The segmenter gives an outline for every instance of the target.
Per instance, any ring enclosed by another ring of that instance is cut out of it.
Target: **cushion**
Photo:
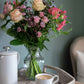
[[[77,81],[84,83],[84,52],[77,51]]]

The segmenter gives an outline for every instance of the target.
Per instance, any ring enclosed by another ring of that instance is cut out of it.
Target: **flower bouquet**
[[[53,31],[54,35],[67,34],[69,33],[64,31],[63,32],[63,27],[68,23],[70,22],[66,21],[67,16],[66,15],[66,10],[62,10],[62,9],[56,7],[54,3],[54,0],[35,0],[31,1],[21,0],[22,1],[15,0],[17,1],[10,2],[6,1],[4,4],[3,13],[0,14],[0,18],[4,21],[6,22],[1,26],[2,29],[7,28],[7,29],[7,34],[13,37],[14,37],[14,41],[13,39],[10,43],[12,45],[20,45],[24,44],[29,51],[31,55],[31,60],[29,66],[29,68],[27,70],[27,77],[34,79],[36,74],[41,73],[41,70],[38,63],[37,63],[35,55],[39,47],[40,51],[41,51],[45,48],[47,49],[45,45],[44,44],[45,41],[49,41],[49,36],[48,38],[49,31]],[[10,28],[8,28],[7,27],[8,24],[11,24]],[[30,4],[26,4],[28,3],[30,2]]]

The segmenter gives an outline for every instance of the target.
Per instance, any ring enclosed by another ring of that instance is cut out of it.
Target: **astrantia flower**
[[[39,23],[40,17],[38,16],[34,16],[34,19],[35,23]]]
[[[18,10],[20,9],[14,9],[10,14],[11,20],[15,23],[16,23],[22,20],[23,18],[22,13]]]
[[[45,24],[46,23],[49,21],[48,17],[44,16],[42,20]]]
[[[6,2],[6,4],[4,6],[3,12],[5,15],[9,13],[13,8],[13,7],[10,3]]]
[[[1,15],[0,13],[0,18],[3,19],[5,18],[3,17],[5,17],[3,13]]]
[[[28,20],[28,27],[35,27],[36,25],[36,23],[34,21],[34,17],[30,17]]]
[[[45,27],[45,23],[43,22],[41,22],[40,25],[43,29]]]
[[[37,33],[37,37],[41,37],[42,34],[39,30]]]
[[[32,5],[33,9],[37,11],[41,11],[45,9],[46,6],[43,4],[42,0],[33,0],[33,4]]]
[[[21,27],[18,27],[17,30],[17,32],[21,32],[22,31]]]
[[[53,19],[55,19],[59,18],[60,14],[60,9],[55,7],[48,9],[48,11],[53,17]]]

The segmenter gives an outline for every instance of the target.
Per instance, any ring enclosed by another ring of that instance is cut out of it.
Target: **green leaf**
[[[20,4],[19,5],[19,6],[23,5],[26,0],[22,0]]]
[[[27,24],[24,26],[24,30],[27,31],[28,24]]]
[[[66,32],[62,32],[62,34],[68,35],[70,33]]]
[[[14,40],[13,40],[9,43],[12,45],[20,45],[25,44],[23,42],[16,39]]]
[[[17,32],[12,28],[15,26],[10,26],[12,27],[8,29],[7,32],[8,35],[15,37],[17,36]]]
[[[60,18],[60,16],[57,20],[56,18],[57,23],[60,23],[64,21],[65,20]]]
[[[1,29],[5,28],[6,26],[11,20],[7,20],[5,24],[1,26]]]
[[[18,4],[18,0],[16,0],[17,5]]]
[[[66,20],[66,24],[70,23],[71,25],[71,22],[67,21]]]
[[[62,3],[59,7],[59,9],[62,9],[63,7]]]

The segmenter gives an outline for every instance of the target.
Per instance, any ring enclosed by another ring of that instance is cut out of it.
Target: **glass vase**
[[[29,53],[28,54],[25,58],[24,61],[24,67],[26,70],[26,79],[31,80],[35,80],[35,75],[40,73],[43,72],[44,62],[44,58],[41,56],[39,48],[32,48],[28,47],[27,49]]]

